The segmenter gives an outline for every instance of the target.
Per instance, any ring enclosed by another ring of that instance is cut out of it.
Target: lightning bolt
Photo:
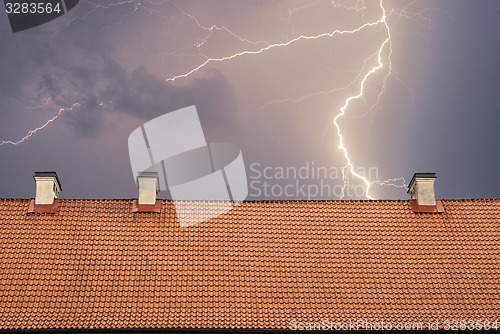
[[[373,76],[384,68],[388,68],[382,80],[381,90],[378,92],[376,101],[368,110],[369,113],[379,103],[382,96],[386,90],[386,83],[392,72],[391,56],[393,51],[392,49],[391,30],[387,22],[388,12],[383,4],[383,0],[378,3],[382,13],[378,20],[366,23],[352,30],[336,30],[311,36],[307,35],[301,35],[285,42],[279,43],[269,44],[256,50],[247,50],[222,57],[214,58],[208,58],[203,62],[185,73],[166,78],[165,81],[173,81],[191,76],[211,63],[230,61],[236,58],[248,55],[258,55],[276,48],[286,47],[302,41],[324,38],[330,38],[336,35],[353,34],[357,33],[367,28],[382,25],[384,26],[386,33],[386,37],[380,46],[376,54],[377,64],[371,68],[362,77],[357,94],[348,97],[334,118],[333,121],[339,141],[338,147],[341,151],[346,162],[346,164],[342,169],[343,186],[341,199],[345,198],[345,190],[349,181],[348,177],[349,175],[361,181],[365,186],[365,196],[369,199],[374,199],[370,194],[370,189],[372,185],[377,184],[383,186],[406,187],[406,183],[404,178],[391,179],[384,181],[371,181],[366,177],[355,171],[354,165],[347,148],[344,144],[344,139],[339,122],[341,118],[345,116],[351,103],[356,100],[362,98],[366,89],[366,84],[370,79]],[[323,91],[312,93],[296,99],[286,99],[271,101],[260,108],[263,109],[274,103],[291,102],[299,102],[316,95],[329,94],[333,92],[347,88],[359,79],[360,74],[356,79],[343,88],[335,88],[328,91]],[[364,7],[360,7],[358,2],[354,8],[332,2],[332,6],[338,6],[358,12],[364,10]],[[295,11],[310,7],[306,6],[289,12],[288,20]],[[405,13],[404,10],[399,13]],[[384,57],[384,53],[388,54]]]
[[[66,112],[70,111],[82,105],[79,103],[74,103],[70,108],[64,109],[66,108],[61,108],[56,115],[48,120],[42,125],[32,130],[28,131],[26,135],[17,141],[5,140],[0,141],[0,146],[8,144],[13,145],[18,145],[24,142],[30,138],[33,135],[39,131],[45,128],[51,123],[57,119],[65,112]]]
[[[133,0],[125,0],[127,1],[123,1],[106,5],[93,3],[89,1],[84,2],[94,6],[94,8],[86,13],[85,15],[81,16],[76,16],[69,21],[64,27],[58,30],[52,35],[51,39],[52,39],[61,32],[66,29],[74,23],[74,22],[79,21],[83,21],[96,12],[100,9],[108,10],[109,9],[116,6],[121,6],[129,4],[133,4],[137,2]],[[134,9],[134,13],[135,12],[140,4],[141,3],[137,3]],[[125,15],[129,17],[130,13]]]
[[[260,108],[264,109],[275,103],[297,103],[319,95],[326,95],[352,87],[358,83],[356,93],[346,98],[341,106],[334,115],[331,126],[335,127],[338,140],[338,147],[346,163],[342,170],[342,179],[344,184],[341,198],[345,198],[345,191],[351,176],[364,184],[366,198],[373,199],[370,193],[372,185],[399,187],[407,187],[404,178],[398,178],[382,181],[378,180],[372,181],[357,172],[349,150],[344,143],[344,136],[340,122],[348,113],[350,107],[353,102],[364,97],[368,82],[379,73],[384,73],[379,90],[373,103],[361,117],[372,112],[379,103],[386,90],[386,85],[389,77],[394,76],[391,59],[393,51],[391,29],[387,21],[388,17],[393,14],[399,18],[403,17],[414,20],[422,20],[429,24],[430,20],[425,15],[425,10],[414,13],[409,12],[408,8],[414,4],[415,0],[411,2],[402,9],[395,9],[387,10],[384,6],[384,0],[379,0],[378,6],[381,13],[378,19],[373,19],[367,22],[365,18],[365,2],[361,0],[355,1],[355,6],[349,6],[334,0],[330,1],[333,7],[363,13],[363,23],[357,27],[349,30],[338,30],[311,35],[302,34],[297,36],[291,20],[293,15],[301,11],[317,5],[323,1],[319,0],[304,6],[288,10],[288,16],[283,19],[288,21],[291,32],[284,42],[273,43],[263,40],[252,41],[235,33],[225,26],[211,25],[204,25],[198,18],[184,10],[177,3],[166,1],[178,9],[178,13],[168,18],[152,7],[164,2],[125,0],[106,5],[88,2],[95,7],[83,16],[77,17],[70,21],[67,27],[77,20],[84,20],[99,9],[108,10],[117,6],[133,6],[130,12],[124,15],[114,26],[141,9],[151,14],[157,14],[168,21],[167,27],[174,20],[182,16],[189,18],[200,29],[206,33],[190,47],[199,52],[195,55],[205,58],[197,65],[180,74],[164,76],[165,82],[172,82],[193,76],[197,73],[211,64],[229,62],[244,56],[255,56],[269,52],[274,49],[286,47],[311,40],[324,39],[342,35],[354,35],[368,28],[382,26],[386,35],[376,52],[366,59],[364,64],[354,79],[344,87],[328,89],[309,93],[301,97],[280,99],[268,102]],[[202,53],[201,49],[216,32],[225,34],[247,46],[246,50],[219,57],[210,57]],[[28,132],[24,137],[17,141],[0,141],[0,145],[10,144],[17,145],[25,141],[38,131],[43,129],[58,118],[63,113],[79,106],[76,102],[70,109],[60,109],[56,115],[41,126]],[[368,67],[368,60],[376,58],[376,64]],[[173,53],[162,53],[162,55],[178,55],[183,49]]]
[[[344,186],[343,185],[341,200],[345,195],[345,190],[347,186],[349,174],[361,181],[365,186],[365,196],[370,199],[374,199],[370,194],[370,189],[372,185],[377,184],[383,186],[389,186],[401,188],[407,188],[406,180],[402,177],[393,179],[389,179],[385,181],[372,181],[355,171],[354,164],[345,145],[339,120],[345,116],[351,102],[361,98],[364,94],[367,81],[376,73],[380,71],[385,67],[387,68],[386,74],[383,78],[381,88],[377,95],[375,103],[368,109],[367,113],[371,112],[375,105],[378,105],[382,96],[386,90],[386,84],[389,77],[393,73],[391,57],[393,51],[392,47],[391,30],[387,22],[389,13],[384,6],[383,0],[380,0],[379,4],[382,14],[380,21],[384,26],[386,31],[387,37],[382,43],[377,54],[377,64],[366,73],[360,83],[359,89],[357,94],[351,96],[346,99],[338,114],[334,117],[333,121],[339,140],[339,144],[338,148],[341,150],[346,161],[346,164],[342,170]],[[424,16],[422,11],[415,13],[411,13],[407,12],[407,8],[415,3],[414,0],[401,10],[391,12],[398,15],[398,19],[403,16],[411,19],[418,18],[427,21],[429,24],[431,20]],[[384,64],[383,52],[387,53]]]
[[[257,55],[276,48],[285,47],[289,46],[303,40],[311,40],[332,37],[336,35],[353,34],[359,32],[368,27],[372,27],[384,22],[382,19],[374,22],[366,23],[356,29],[348,30],[336,30],[332,32],[323,33],[311,36],[307,35],[301,35],[286,42],[270,44],[257,50],[247,50],[223,57],[215,58],[209,58],[199,65],[198,66],[183,74],[176,75],[165,79],[165,81],[173,81],[190,76],[208,65],[207,64],[228,61],[246,55]]]
[[[346,113],[348,108],[352,101],[356,100],[362,97],[365,91],[366,82],[376,73],[384,67],[383,56],[384,51],[388,49],[387,63],[385,65],[388,69],[387,73],[384,78],[382,88],[378,95],[377,104],[385,89],[387,80],[392,70],[392,65],[391,61],[392,49],[391,32],[388,24],[387,23],[387,14],[385,9],[381,0],[379,4],[382,11],[382,18],[376,22],[383,24],[386,30],[387,36],[379,48],[377,55],[377,64],[367,72],[361,81],[358,93],[347,98],[341,108],[339,113],[334,117],[333,122],[336,128],[338,139],[339,137],[339,149],[341,150],[346,161],[346,164],[342,170],[344,185],[342,191],[341,199],[343,199],[345,195],[345,189],[348,183],[347,175],[348,173],[360,180],[365,184],[365,196],[370,199],[375,199],[369,195],[370,187],[374,184],[365,177],[354,170],[354,164],[351,159],[347,149],[345,145],[339,121]]]

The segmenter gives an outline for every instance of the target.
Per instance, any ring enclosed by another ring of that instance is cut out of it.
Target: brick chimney
[[[157,172],[140,172],[137,178],[137,181],[139,193],[138,204],[141,205],[154,205],[157,199],[156,197],[159,190],[159,180]]]
[[[60,191],[62,191],[62,187],[56,172],[50,171],[52,172],[35,172],[34,178],[36,185],[36,192],[34,204],[37,205],[52,205],[57,198]]]
[[[443,202],[435,198],[434,184],[436,179],[436,173],[415,173],[408,187],[408,193],[411,195],[410,206],[414,213],[441,213],[445,212],[444,209]]]
[[[436,206],[436,202],[435,195],[434,185],[436,178],[436,173],[415,173],[409,184],[408,191],[410,195],[412,200],[416,200],[417,204],[420,206]]]
[[[137,178],[137,182],[139,194],[139,197],[133,201],[132,212],[138,212],[161,213],[162,201],[157,199],[157,194],[159,191],[159,178],[157,172],[140,172]]]

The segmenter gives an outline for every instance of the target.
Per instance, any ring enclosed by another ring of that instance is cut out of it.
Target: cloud
[[[3,91],[24,91],[26,95],[41,98],[50,99],[50,105],[55,109],[68,107],[77,102],[81,105],[73,112],[67,113],[64,119],[79,133],[92,135],[101,129],[102,117],[103,112],[123,112],[131,114],[144,121],[189,105],[197,105],[201,117],[207,124],[207,130],[214,135],[216,129],[226,125],[235,114],[237,106],[235,97],[227,80],[220,72],[210,71],[203,76],[193,80],[182,86],[166,82],[160,77],[149,72],[144,66],[129,71],[120,64],[109,50],[96,47],[88,49],[73,42],[71,47],[50,51],[36,43],[29,48],[32,53],[34,46],[36,56],[23,60],[22,71],[20,72],[7,66],[2,67],[2,75],[14,78],[14,87],[4,87]],[[4,110],[14,110],[17,108],[5,108]]]

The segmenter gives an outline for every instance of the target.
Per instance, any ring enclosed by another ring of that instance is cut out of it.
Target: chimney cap
[[[157,178],[158,176],[158,172],[153,172],[143,171],[138,173],[138,177],[148,177]]]
[[[408,186],[408,191],[407,191],[409,194],[417,180],[418,179],[436,179],[436,173],[431,173],[427,172],[425,173],[415,173],[412,178]]]
[[[36,180],[37,177],[54,177],[57,183],[60,190],[62,191],[62,186],[57,174],[55,171],[47,171],[43,172],[35,172],[33,178]]]

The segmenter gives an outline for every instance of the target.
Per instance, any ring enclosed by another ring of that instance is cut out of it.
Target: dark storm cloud
[[[20,54],[19,64],[2,62],[1,74],[3,78],[14,78],[10,80],[2,80],[0,90],[7,93],[22,91],[31,96],[50,98],[52,103],[58,108],[67,108],[77,102],[81,105],[72,113],[68,113],[65,118],[78,132],[92,134],[100,129],[103,112],[126,112],[145,121],[170,111],[194,104],[199,108],[200,116],[208,126],[208,131],[215,135],[216,129],[227,124],[236,113],[237,105],[232,90],[225,77],[219,72],[215,70],[182,86],[167,82],[142,67],[128,71],[115,59],[112,51],[99,45],[88,47],[88,43],[79,43],[73,39],[69,41],[64,41],[55,48],[44,44],[35,38],[25,40],[24,44],[13,38],[6,41],[10,59],[15,59],[14,54]],[[2,108],[0,113],[15,112],[16,108]]]
[[[224,76],[220,72],[211,71],[202,77],[192,80],[188,85],[178,86],[166,82],[162,79],[150,73],[144,68],[139,68],[131,72],[127,80],[116,86],[111,99],[116,101],[115,109],[128,112],[144,120],[148,120],[165,113],[191,105],[196,105],[203,125],[206,131],[208,130],[210,136],[216,136],[218,129],[231,129],[231,123],[237,122],[238,108],[232,89]]]
[[[207,125],[216,128],[231,121],[231,117],[235,114],[237,106],[231,88],[226,79],[221,73],[214,71],[183,86],[166,83],[163,79],[151,73],[142,67],[129,72],[108,55],[97,57],[94,53],[92,66],[80,66],[76,64],[59,64],[57,70],[53,69],[42,77],[39,82],[38,87],[44,94],[49,96],[61,106],[67,105],[72,101],[76,101],[82,105],[75,112],[68,114],[67,118],[75,129],[84,133],[99,130],[103,112],[125,112],[146,121],[170,111],[194,104],[199,108],[200,117],[205,120]],[[76,98],[74,92],[78,93]],[[65,95],[60,94],[65,91]]]

